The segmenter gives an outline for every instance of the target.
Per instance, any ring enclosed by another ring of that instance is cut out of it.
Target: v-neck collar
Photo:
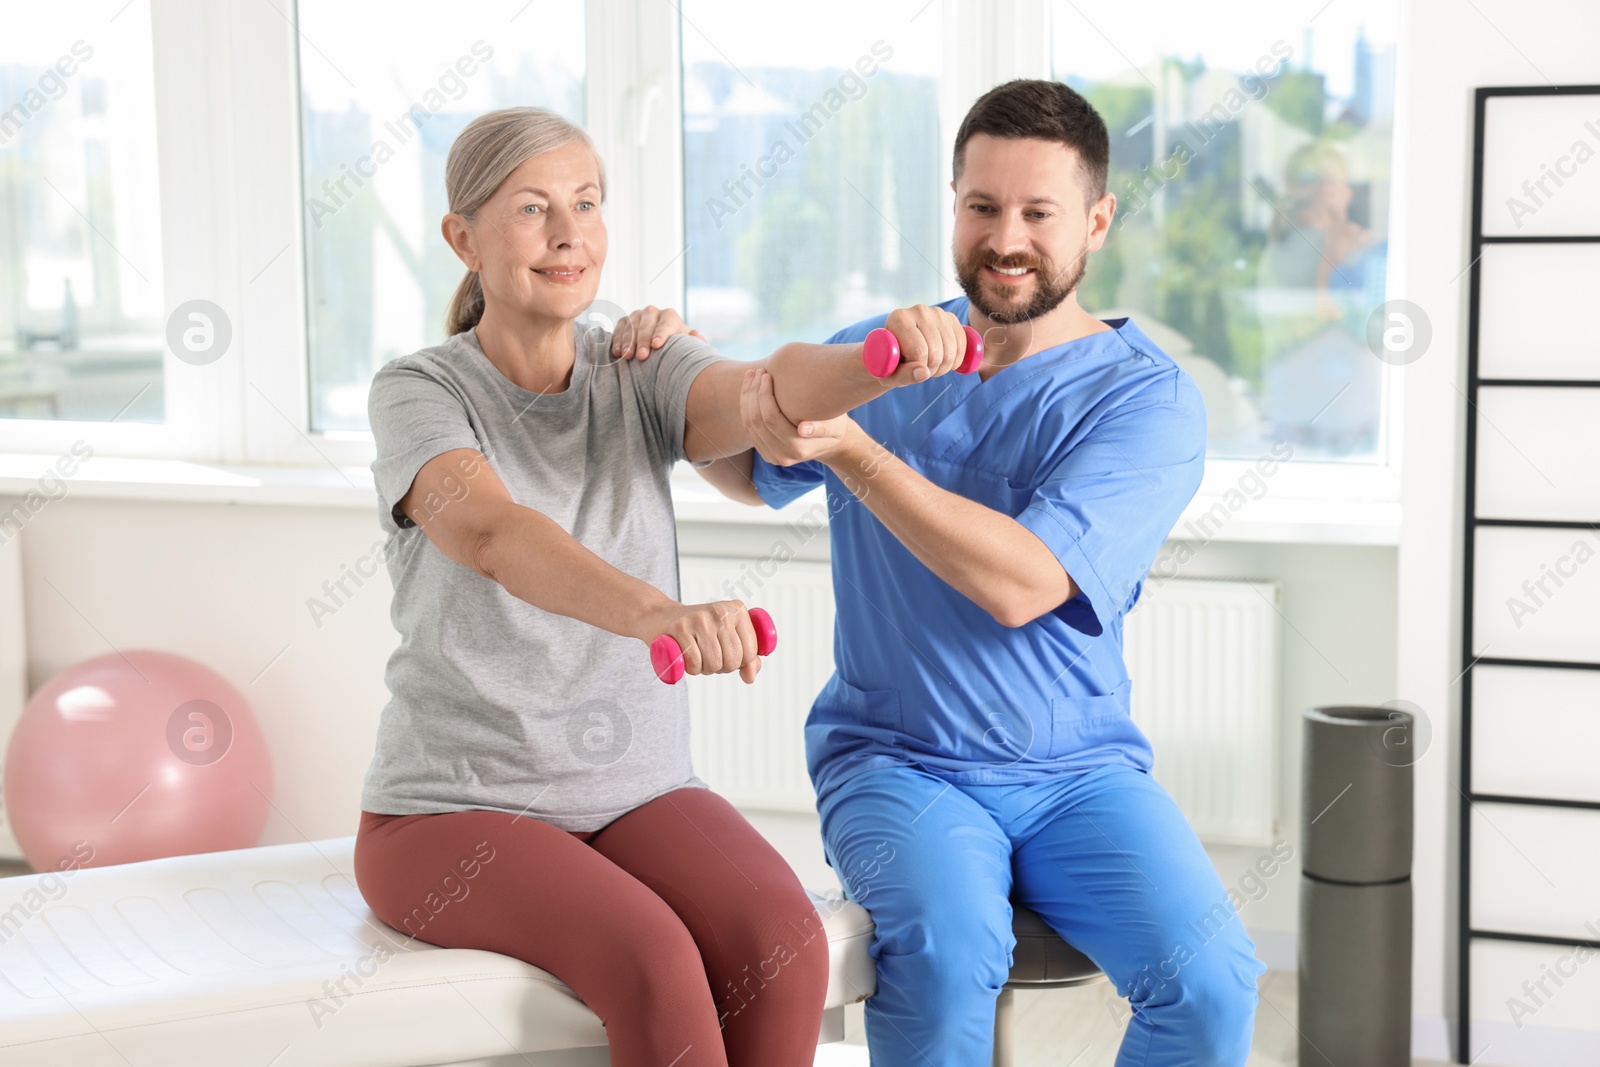
[[[1131,348],[1127,331],[1138,331],[1129,318],[1100,320],[1112,328],[1108,331],[1099,331],[1032,354],[994,374],[986,383],[974,375],[945,374],[939,389],[930,401],[907,397],[900,423],[901,445],[931,458],[945,458],[994,412],[1015,391],[1025,387],[1038,376],[1051,373],[1064,360],[1088,353],[1091,349],[1075,352],[1081,341],[1103,346],[1106,333],[1116,334],[1115,340]],[[964,325],[969,322],[970,301],[963,297],[959,307],[949,308]]]

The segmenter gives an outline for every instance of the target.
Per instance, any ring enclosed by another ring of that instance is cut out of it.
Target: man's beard
[[[972,306],[995,324],[1010,325],[1029,321],[1052,312],[1075,290],[1085,273],[1087,245],[1062,272],[1049,259],[1020,254],[996,257],[980,249],[975,251],[964,260],[956,258],[958,279]],[[1020,302],[1015,296],[1001,301],[990,300],[983,288],[982,269],[990,266],[1000,268],[1033,268],[1035,285],[1032,297]]]

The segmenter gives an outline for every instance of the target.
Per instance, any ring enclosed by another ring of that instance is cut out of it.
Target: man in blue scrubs
[[[745,381],[744,412],[760,455],[741,457],[762,500],[776,507],[823,483],[829,497],[836,604],[835,673],[815,701],[805,731],[828,861],[874,918],[878,989],[865,1005],[871,1061],[881,1067],[974,1067],[990,1062],[995,999],[1008,974],[1013,946],[1010,899],[1023,902],[1104,970],[1133,1009],[1118,1065],[1244,1065],[1250,1047],[1261,963],[1205,850],[1171,798],[1150,776],[1152,749],[1129,715],[1130,680],[1122,656],[1122,623],[1160,546],[1200,483],[1206,445],[1204,405],[1193,381],[1127,318],[1102,323],[1079,307],[1074,288],[1110,230],[1116,199],[1105,192],[1109,140],[1102,119],[1080,95],[1058,82],[1022,80],[999,86],[975,102],[954,142],[955,263],[966,298],[858,323],[829,341],[859,341],[885,322],[903,337],[946,312],[981,331],[988,351],[979,373],[944,375],[887,391],[842,419],[794,427],[774,404],[769,378],[753,370]]]

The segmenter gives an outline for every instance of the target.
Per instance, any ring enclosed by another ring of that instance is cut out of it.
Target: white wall
[[[264,728],[275,764],[277,788],[263,844],[348,835],[357,827],[360,789],[386,693],[383,666],[399,637],[387,620],[392,587],[383,573],[367,583],[318,629],[305,603],[380,538],[375,513],[362,509],[166,503],[69,497],[39,511],[22,532],[29,693],[68,665],[112,650],[148,647],[180,652],[220,671],[246,695]],[[1200,548],[1180,576],[1274,578],[1283,582],[1284,654],[1279,835],[1298,849],[1299,711],[1308,705],[1335,702],[1380,703],[1395,697],[1395,551],[1387,548],[1213,543]],[[1269,964],[1293,967],[1298,865],[1277,872],[1261,899],[1246,906],[1245,919]],[[813,888],[837,885],[822,857],[815,816],[755,815],[754,819]],[[771,527],[681,522],[680,547],[685,554],[760,556],[771,543]],[[1225,884],[1233,886],[1266,848],[1217,848],[1212,854]],[[806,558],[826,558],[825,537],[802,547]]]
[[[1277,968],[1294,969],[1300,870],[1301,713],[1310,706],[1334,704],[1382,704],[1396,698],[1395,627],[1396,551],[1383,547],[1261,544],[1212,542],[1199,549],[1179,577],[1273,578],[1280,582],[1282,593],[1282,671],[1279,749],[1279,837],[1294,847],[1296,860],[1270,878],[1264,897],[1246,904],[1241,913],[1264,961]],[[1214,847],[1208,849],[1225,885],[1238,888],[1240,879],[1268,848]],[[1162,753],[1156,751],[1158,775]]]
[[[351,834],[356,830],[361,779],[372,751],[378,717],[386,697],[382,669],[398,637],[388,620],[391,585],[381,572],[318,629],[304,603],[380,540],[375,510],[190,504],[68,498],[40,510],[22,531],[29,693],[70,664],[117,649],[154,648],[186,655],[221,673],[246,696],[266,734],[276,771],[275,809],[261,843],[277,843]]]
[[[1600,4],[1579,0],[1410,0],[1405,23],[1400,132],[1404,153],[1394,204],[1406,257],[1397,294],[1422,306],[1433,324],[1432,348],[1405,370],[1403,524],[1399,558],[1398,695],[1425,709],[1435,730],[1431,753],[1417,765],[1416,896],[1414,1015],[1429,1021],[1418,1028],[1417,1055],[1445,1055],[1443,1018],[1455,1015],[1454,883],[1456,867],[1460,637],[1459,604],[1462,446],[1469,261],[1473,90],[1480,86],[1600,84]],[[1482,1030],[1470,1050],[1484,1064],[1593,1062],[1600,1053],[1592,1043],[1581,1061],[1571,1045],[1547,1045],[1537,1060],[1515,1047],[1523,1035],[1506,1027]]]

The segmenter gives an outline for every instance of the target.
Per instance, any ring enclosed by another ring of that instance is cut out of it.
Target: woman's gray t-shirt
[[[456,448],[480,450],[516,502],[549,516],[603,560],[677,598],[679,589],[676,535],[669,488],[670,469],[684,454],[685,410],[690,383],[720,355],[697,339],[679,334],[643,362],[613,360],[605,331],[581,332],[570,385],[563,393],[535,394],[507,379],[485,355],[470,329],[432,348],[388,362],[374,375],[369,398],[380,525],[389,536],[383,553],[394,588],[391,619],[401,638],[384,672],[390,698],[381,715],[374,757],[365,778],[360,807],[373,813],[412,814],[482,809],[529,815],[566,830],[593,830],[676,787],[706,787],[690,766],[687,690],[657,680],[645,644],[522,602],[493,581],[450,559],[397,506],[428,459]],[[436,523],[466,484],[453,477],[444,494],[430,504]]]

